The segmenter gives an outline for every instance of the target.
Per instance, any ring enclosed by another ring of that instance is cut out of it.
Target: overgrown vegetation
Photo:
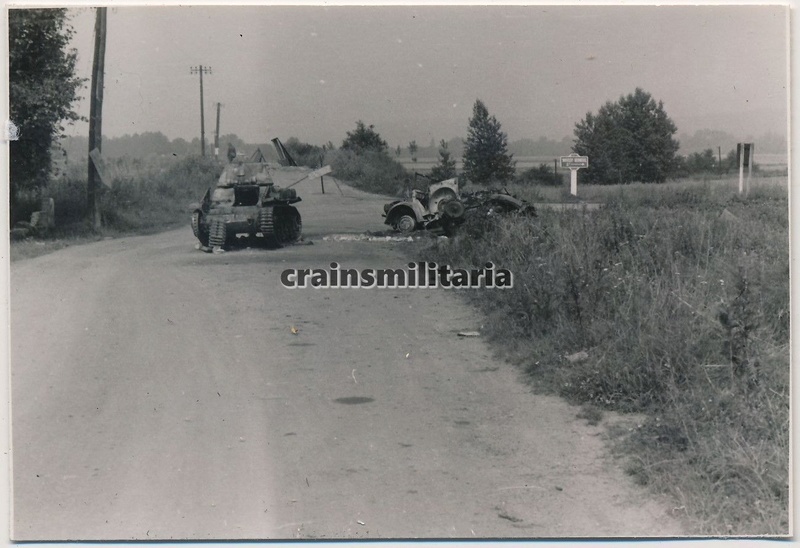
[[[606,207],[597,211],[540,211],[537,219],[470,220],[453,240],[439,240],[425,251],[428,259],[456,266],[478,267],[490,261],[514,272],[514,289],[467,293],[488,317],[486,334],[534,377],[537,382],[566,397],[604,409],[647,413],[648,419],[627,441],[635,455],[629,470],[639,482],[674,496],[679,513],[685,514],[702,534],[787,534],[788,528],[789,406],[789,279],[787,186],[785,178],[779,186],[759,185],[746,200],[739,197],[731,185],[692,183],[603,188]],[[570,361],[564,357],[586,350],[589,359]],[[525,198],[525,187],[512,189]]]
[[[91,238],[101,235],[129,232],[147,233],[188,222],[188,204],[200,200],[205,190],[213,185],[221,172],[221,167],[212,159],[195,156],[181,159],[164,158],[160,161],[144,162],[136,159],[120,158],[107,162],[107,167],[111,177],[111,188],[102,189],[100,200],[100,209],[103,228],[100,234],[90,228],[86,219],[87,209],[86,186],[86,162],[70,164],[60,176],[51,180],[45,191],[46,196],[54,199],[56,229],[42,236],[46,239],[68,238],[73,236]],[[37,202],[30,196],[23,204],[26,209],[36,208]]]

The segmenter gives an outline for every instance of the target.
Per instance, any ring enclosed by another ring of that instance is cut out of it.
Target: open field
[[[785,170],[788,165],[788,155],[784,154],[762,154],[756,153],[755,158],[756,163],[764,170]],[[559,156],[515,156],[517,173],[520,173],[528,169],[537,167],[543,163],[552,169],[555,160],[558,160]],[[439,163],[439,157],[434,157],[418,158],[415,163],[405,152],[403,156],[397,157],[397,161],[401,163],[407,170],[414,171],[427,172]],[[463,161],[461,157],[455,157],[456,163],[456,168],[460,171],[463,167]],[[567,173],[570,171],[559,167],[558,171]]]
[[[635,203],[655,205],[661,200],[668,204],[675,197],[699,189],[711,199],[720,203],[738,194],[739,176],[728,176],[723,178],[711,178],[705,179],[691,178],[671,181],[661,184],[598,185],[578,185],[577,200],[588,202],[605,202],[611,198],[631,199]],[[563,187],[520,185],[509,185],[508,188],[521,197],[533,201],[557,202],[574,199],[569,194],[568,184]],[[758,193],[763,191],[784,193],[788,201],[788,176],[771,176],[769,177],[752,177],[750,183],[751,192]]]

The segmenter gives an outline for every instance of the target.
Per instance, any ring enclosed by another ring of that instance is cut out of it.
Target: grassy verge
[[[112,187],[103,191],[100,201],[101,229],[94,230],[86,220],[87,212],[86,181],[81,178],[85,172],[85,166],[77,166],[49,185],[44,194],[55,199],[56,228],[33,237],[11,243],[11,261],[39,256],[65,247],[123,235],[146,234],[189,224],[189,203],[200,201],[204,192],[216,182],[222,168],[211,158],[190,157],[177,160],[168,159],[148,164],[138,160],[118,159],[109,166],[112,176]]]
[[[745,200],[737,196],[735,181],[581,188],[586,200],[602,200],[608,206],[595,212],[541,210],[535,219],[470,220],[452,240],[436,240],[423,252],[426,259],[461,267],[479,267],[488,261],[514,272],[513,290],[473,292],[467,294],[488,318],[486,333],[494,345],[531,374],[540,386],[594,408],[646,414],[647,420],[622,442],[630,456],[628,470],[638,482],[671,496],[698,534],[786,534],[788,530],[789,412],[789,264],[787,180],[761,182]],[[539,202],[542,190],[514,188],[516,194]],[[599,421],[599,414],[584,408],[582,416]],[[585,359],[567,359],[585,351]]]

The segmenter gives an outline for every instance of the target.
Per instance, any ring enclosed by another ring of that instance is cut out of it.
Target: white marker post
[[[571,173],[570,178],[570,194],[577,197],[577,170],[583,168],[588,168],[589,164],[589,160],[587,156],[580,156],[574,153],[567,156],[560,156],[560,164],[562,168],[569,168]]]
[[[739,194],[749,195],[750,187],[750,182],[752,175],[752,171],[754,160],[754,143],[737,143],[737,155],[739,170]],[[744,181],[744,167],[748,167],[748,173],[746,187]]]

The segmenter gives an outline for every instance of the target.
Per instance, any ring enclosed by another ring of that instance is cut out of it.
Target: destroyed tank
[[[296,242],[301,238],[301,215],[293,205],[301,200],[294,189],[276,187],[271,174],[272,167],[262,157],[257,162],[246,162],[234,157],[225,167],[215,187],[207,191],[201,203],[195,206],[191,219],[192,231],[204,249],[223,249],[244,236],[250,241],[259,241],[268,247],[278,247]]]

